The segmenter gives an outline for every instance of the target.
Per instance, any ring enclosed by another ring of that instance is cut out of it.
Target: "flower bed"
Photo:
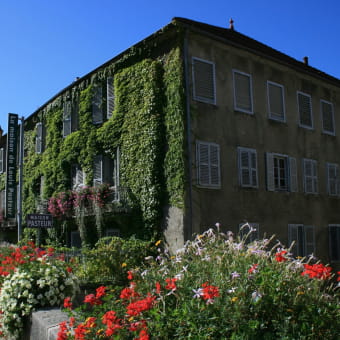
[[[66,296],[73,296],[76,292],[78,288],[78,281],[73,273],[73,269],[63,261],[63,257],[54,257],[54,248],[48,248],[46,251],[35,247],[33,243],[29,245],[20,247],[5,247],[1,249],[0,284],[1,284],[0,299],[0,336],[5,339],[9,337],[20,339],[22,334],[25,319],[29,317],[32,311],[39,307],[48,306],[59,306]]]
[[[312,258],[304,259],[293,259],[288,249],[281,249],[277,244],[270,249],[271,240],[263,240],[248,244],[244,240],[234,239],[230,232],[226,235],[211,229],[187,244],[173,256],[160,250],[157,257],[148,257],[149,265],[145,268],[135,268],[128,272],[129,285],[123,289],[101,286],[92,294],[86,296],[83,305],[73,311],[71,299],[65,299],[64,306],[71,314],[69,322],[62,322],[57,340],[84,339],[210,339],[336,339],[340,333],[339,290],[338,285],[333,280],[330,267],[317,263],[312,263]]]

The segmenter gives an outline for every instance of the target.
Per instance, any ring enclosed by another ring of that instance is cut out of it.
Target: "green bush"
[[[145,241],[133,238],[128,239],[124,239],[117,237],[104,237],[98,241],[93,249],[83,249],[81,254],[78,258],[78,266],[76,270],[76,274],[83,285],[102,284],[108,283],[115,285],[122,285],[126,284],[126,274],[127,268],[141,267],[145,257],[149,256],[154,253],[149,241]]]
[[[91,294],[85,297],[85,305],[77,310],[77,322],[63,323],[60,329],[60,338],[74,327],[75,337],[69,333],[67,339],[76,339],[81,335],[85,339],[101,339],[105,335],[111,339],[238,339],[243,340],[268,339],[337,339],[340,332],[339,289],[332,280],[331,268],[318,263],[312,263],[312,259],[293,259],[288,249],[278,249],[278,244],[268,250],[271,240],[262,240],[247,244],[244,239],[234,239],[230,232],[226,235],[211,229],[189,242],[173,256],[160,251],[157,257],[149,258],[149,266],[128,272],[130,285],[119,292],[101,286],[95,294]]]

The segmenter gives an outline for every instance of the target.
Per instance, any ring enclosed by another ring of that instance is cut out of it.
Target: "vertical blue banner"
[[[16,180],[17,158],[17,153],[18,131],[18,115],[10,113],[8,115],[8,123],[7,146],[7,151],[6,188],[6,218],[16,218],[16,209],[17,189]]]

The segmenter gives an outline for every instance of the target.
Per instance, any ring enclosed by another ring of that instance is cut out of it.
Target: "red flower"
[[[202,285],[203,289],[202,294],[202,298],[205,300],[211,300],[215,298],[215,297],[219,297],[219,288],[215,286],[211,285],[209,285],[206,283],[205,283]]]
[[[326,279],[330,278],[332,268],[328,266],[324,266],[324,265],[320,263],[312,265],[306,264],[304,264],[304,266],[305,270],[301,273],[302,276],[306,275],[310,277],[311,278],[316,278],[325,280]]]
[[[96,291],[96,298],[100,298],[104,296],[105,296],[106,292],[105,294],[106,287],[105,286],[101,286],[97,288]]]
[[[161,293],[161,286],[159,282],[156,282],[155,287],[156,285],[156,293],[159,294]]]
[[[59,323],[59,331],[57,335],[57,340],[67,340],[67,325],[66,321]]]
[[[67,265],[66,270],[69,274],[70,273],[74,270],[70,267],[68,266]]]
[[[140,295],[134,290],[133,285],[132,287],[128,287],[123,289],[120,294],[120,298],[123,299],[127,299],[127,300],[131,298],[132,297],[137,297]]]
[[[101,305],[103,302],[99,299],[93,294],[88,294],[90,295],[85,296],[84,302],[87,303],[89,303],[91,306],[96,305]]]
[[[136,316],[140,314],[141,312],[146,311],[152,308],[154,301],[156,297],[154,296],[148,295],[145,299],[136,301],[131,303],[127,306],[127,314],[131,316]]]
[[[281,251],[276,253],[275,256],[277,262],[283,262],[287,261],[287,258],[284,256],[288,253],[286,252],[288,251],[282,250]]]
[[[128,275],[127,276],[128,280],[132,280],[133,278],[133,273],[130,271],[128,271]]]
[[[139,334],[139,337],[134,339],[135,340],[149,340],[150,338],[146,331],[147,330],[141,330]]]
[[[71,301],[71,297],[66,297],[64,300],[64,305],[63,303],[64,308],[72,309],[73,306]]]
[[[339,283],[340,279],[340,271],[337,272],[338,276],[337,280]]]
[[[175,283],[177,280],[177,278],[169,278],[165,279],[165,280],[167,284],[165,287],[166,289],[171,290],[176,290],[177,288],[176,284]]]
[[[252,274],[250,273],[256,273],[257,271],[258,264],[253,264],[249,270],[248,269],[248,273]]]

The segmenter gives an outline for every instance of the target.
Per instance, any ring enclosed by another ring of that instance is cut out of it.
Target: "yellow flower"
[[[128,265],[124,262],[125,263],[122,263],[121,267],[123,268],[127,266]]]
[[[297,295],[304,295],[304,292],[303,291],[299,291],[298,290]]]
[[[234,297],[230,300],[233,302],[236,302],[238,299],[238,297]]]
[[[159,240],[155,243],[155,247],[156,246],[160,245],[162,241],[160,240]]]

